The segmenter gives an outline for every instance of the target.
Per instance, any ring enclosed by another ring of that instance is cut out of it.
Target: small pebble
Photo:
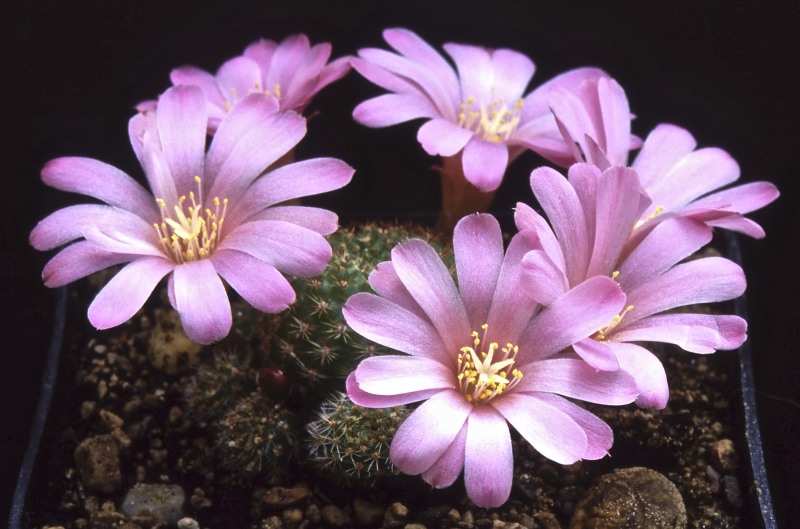
[[[278,487],[273,487],[266,491],[261,501],[267,506],[273,508],[283,508],[296,505],[307,499],[311,493],[307,487],[301,486],[292,488]]]
[[[123,502],[123,510],[129,517],[148,514],[167,524],[174,524],[183,517],[183,506],[185,502],[185,493],[179,485],[170,484],[166,485],[137,483],[128,491]]]
[[[713,444],[711,448],[711,462],[714,468],[721,473],[726,474],[733,472],[738,468],[738,456],[732,440],[728,439],[721,439]]]
[[[192,518],[186,517],[178,520],[177,525],[178,529],[199,529],[199,523]]]
[[[122,484],[122,476],[120,466],[120,459],[119,448],[114,438],[110,435],[100,435],[83,440],[74,451],[74,458],[76,466],[79,470],[82,482],[89,489],[105,494],[111,494],[120,488]]]
[[[321,511],[322,518],[325,523],[333,527],[345,527],[350,525],[350,520],[346,513],[340,508],[334,505],[326,505]]]

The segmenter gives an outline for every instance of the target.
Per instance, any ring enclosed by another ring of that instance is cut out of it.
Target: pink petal
[[[596,196],[596,215],[594,243],[587,273],[587,278],[596,275],[610,275],[618,267],[621,252],[630,236],[636,222],[649,202],[648,198],[639,184],[638,175],[630,169],[619,167],[612,167],[604,172]]]
[[[477,506],[487,508],[499,507],[509,499],[513,478],[513,458],[510,434],[504,417],[490,406],[477,406],[468,417],[464,459],[464,479],[468,496]]]
[[[520,350],[519,355],[527,361],[552,355],[593,334],[599,329],[608,324],[622,309],[625,303],[625,296],[617,284],[611,278],[596,276],[576,286],[537,315],[527,329],[519,344]]]
[[[299,66],[303,61],[311,48],[309,40],[307,36],[303,34],[296,34],[285,37],[274,50],[271,59],[267,76],[268,84],[265,88],[270,89],[274,83],[282,83],[284,88],[288,88],[288,82],[296,73]],[[328,57],[330,52],[328,49]]]
[[[467,402],[461,393],[449,390],[439,392],[423,403],[402,423],[396,432],[390,448],[390,458],[400,471],[407,474],[417,475],[429,470],[450,446],[475,408]]]
[[[86,241],[79,241],[67,246],[58,253],[45,265],[42,275],[43,281],[45,285],[52,288],[62,286],[114,265],[133,260],[136,256],[108,252],[100,249]]]
[[[339,228],[338,217],[335,213],[328,210],[319,208],[304,206],[273,206],[265,209],[247,218],[248,221],[275,220],[289,222],[303,227],[316,232],[322,235],[329,235],[335,232]]]
[[[669,390],[666,375],[662,364],[651,352],[638,345],[626,343],[609,342],[615,353],[620,364],[620,368],[634,377],[639,394],[635,402],[639,407],[646,408],[662,409],[666,407],[669,397]]]
[[[648,135],[632,166],[640,177],[642,187],[648,189],[682,158],[692,152],[697,145],[695,140],[687,130],[670,124],[660,124]]]
[[[425,151],[429,154],[433,155],[452,156],[461,151],[473,136],[472,132],[460,127],[454,123],[445,119],[437,118],[429,121],[422,125],[417,134],[417,138]]]
[[[292,287],[283,275],[272,266],[242,252],[221,250],[214,253],[211,258],[212,263],[219,274],[251,305],[261,311],[268,313],[278,313],[289,307],[295,300],[296,296]]]
[[[533,77],[535,69],[534,63],[524,54],[508,49],[495,49],[491,55],[491,63],[494,74],[494,81],[492,94],[495,100],[500,99],[510,108],[520,100],[525,90]]]
[[[286,274],[304,277],[309,277],[320,274],[327,265],[332,255],[332,250],[326,239],[316,232],[289,222],[276,220],[261,220],[241,224],[222,238],[217,250],[229,249],[241,251],[269,264]]]
[[[470,316],[470,325],[476,329],[481,325],[488,322],[489,311],[504,257],[503,239],[499,224],[493,216],[485,214],[477,214],[465,217],[459,221],[454,230],[453,243],[459,290],[467,312]]]
[[[434,118],[438,116],[438,112],[428,99],[416,95],[400,94],[385,94],[367,100],[357,105],[353,112],[353,118],[359,123],[366,126],[377,128],[389,126],[420,118]]]
[[[497,279],[497,285],[492,298],[487,322],[495,341],[509,343],[516,343],[537,308],[538,303],[521,287],[522,259],[529,252],[538,247],[538,239],[533,231],[519,232],[511,239]]]
[[[195,176],[204,175],[204,162],[208,116],[204,92],[197,86],[177,86],[169,89],[159,98],[156,119],[161,147],[179,195],[187,194],[196,189]]]
[[[544,305],[549,305],[568,291],[569,287],[563,273],[543,250],[533,250],[524,256],[522,263],[521,288],[537,302]]]
[[[388,261],[377,264],[376,269],[369,274],[369,282],[374,291],[382,297],[423,319],[427,319],[427,317],[422,309],[403,284],[396,272],[392,263]]]
[[[629,324],[648,315],[659,313],[672,308],[693,304],[717,302],[736,298],[744,292],[746,285],[744,273],[738,265],[726,259],[718,257],[709,257],[677,265],[654,280],[636,289],[627,292],[629,304],[635,308],[625,317]]]
[[[751,220],[738,215],[731,215],[716,219],[707,221],[706,224],[712,227],[716,227],[730,230],[758,239],[765,238],[765,233],[762,227]]]
[[[390,348],[413,355],[425,357],[447,362],[447,357],[455,366],[455,349],[444,344],[438,332],[429,322],[413,313],[387,300],[369,293],[357,293],[349,298],[343,307],[342,311],[346,322],[357,333],[370,340]]]
[[[346,390],[349,398],[357,405],[370,408],[382,408],[398,406],[428,399],[443,390],[437,389],[432,389],[415,392],[410,392],[393,395],[375,395],[364,391],[359,387],[353,371],[346,379]]]
[[[620,266],[617,280],[625,291],[632,290],[658,277],[674,265],[697,251],[711,241],[712,236],[711,231],[704,225],[689,219],[675,217],[660,223],[635,248]]]
[[[208,152],[208,174],[213,180],[208,197],[226,198],[234,202],[266,168],[294,147],[306,133],[306,123],[302,117],[291,111],[278,113],[273,113],[266,97],[255,94],[251,94],[235,107],[221,123]],[[258,120],[253,124],[251,116],[239,117],[245,114],[254,114]]]
[[[236,205],[236,209],[230,213],[227,221],[234,225],[241,223],[260,211],[275,204],[302,197],[309,196],[339,189],[349,183],[354,173],[354,169],[342,161],[331,158],[315,158],[285,165],[269,172],[255,181]]]
[[[425,90],[410,79],[404,77],[375,64],[368,60],[354,56],[350,61],[352,67],[360,74],[373,83],[380,87],[395,93],[416,97],[427,100],[439,111],[437,104]],[[360,50],[359,53],[361,53],[366,50]]]
[[[150,295],[159,281],[175,267],[173,263],[163,258],[145,257],[133,261],[120,270],[103,288],[88,307],[88,319],[98,329],[106,329],[120,325],[135,315]]]
[[[620,359],[621,369],[613,372],[598,371],[582,360],[570,358],[551,358],[535,362],[519,368],[525,376],[516,387],[514,392],[537,392],[554,393],[567,397],[607,405],[619,405],[631,403],[637,396],[638,391],[632,376],[624,371],[625,367]]]
[[[474,135],[465,146],[462,156],[463,167],[465,178],[480,190],[486,192],[495,191],[501,183],[509,162],[508,148],[505,144],[486,141]]]
[[[372,356],[361,361],[355,371],[355,380],[360,390],[375,395],[398,395],[435,389],[439,390],[456,388],[456,376],[451,369],[440,362],[419,356],[393,355]]]
[[[556,237],[547,221],[530,207],[523,203],[517,203],[514,217],[516,225],[519,231],[530,229],[536,232],[541,246],[557,268],[563,272],[567,269],[562,249]]]
[[[278,45],[276,42],[271,40],[262,38],[249,45],[245,50],[243,54],[244,56],[254,60],[262,71],[268,71],[274,53]]]
[[[606,457],[613,443],[613,433],[610,426],[593,414],[565,399],[556,395],[542,393],[534,395],[536,398],[558,409],[580,426],[587,438],[587,449],[580,459],[595,460]]]
[[[129,226],[113,229],[101,228],[97,226],[91,225],[84,230],[83,234],[87,241],[102,250],[108,252],[142,256],[161,257],[166,258],[167,256],[163,247],[158,243],[152,242],[154,230],[136,230],[137,226]]]
[[[41,220],[32,231],[29,237],[30,244],[37,250],[49,250],[79,238],[83,236],[88,227],[98,225],[103,226],[110,231],[133,230],[144,234],[149,229],[152,233],[152,240],[157,241],[155,229],[140,217],[127,211],[104,205],[96,204],[82,204],[59,209]]]
[[[596,370],[605,371],[615,371],[619,368],[619,364],[613,352],[605,343],[589,338],[577,342],[572,346],[577,355]]]
[[[488,49],[478,46],[451,43],[447,43],[442,46],[452,58],[455,63],[461,85],[461,95],[464,100],[472,96],[479,103],[488,104],[492,94],[492,90],[495,85],[495,76],[490,55]]]
[[[700,196],[737,180],[740,173],[739,166],[730,156],[727,152],[716,148],[704,148],[686,155],[671,168],[665,167],[661,176],[653,180],[646,188],[648,193],[653,198],[653,207],[662,206],[667,210],[676,210]]]
[[[589,262],[589,253],[590,249],[583,208],[574,189],[566,179],[555,170],[545,167],[540,167],[533,171],[530,178],[531,187],[552,225],[555,234],[566,256],[567,276],[571,285],[577,284],[586,278],[586,272]]]
[[[426,243],[418,239],[412,239],[396,246],[391,252],[393,265],[398,276],[428,317],[441,336],[449,354],[453,354],[471,337],[470,321],[460,295],[449,272],[434,249]]]
[[[429,469],[422,473],[422,478],[429,484],[435,488],[446,488],[453,484],[460,474],[464,466],[465,456],[465,447],[467,435],[467,423],[465,423],[450,445],[441,456]]]
[[[688,351],[701,354],[709,354],[719,349],[728,350],[738,348],[746,340],[747,322],[738,316],[680,313],[656,315],[647,317],[628,325],[622,325],[614,330],[613,337],[614,342],[649,341],[672,343]]]
[[[717,192],[695,201],[691,204],[693,208],[701,208],[707,205],[710,206],[714,203],[724,203],[728,204],[727,209],[743,214],[751,212],[761,208],[772,202],[778,198],[780,194],[776,187],[771,182],[754,182],[737,186]]]
[[[384,50],[368,48],[359,50],[359,56],[376,65],[402,78],[411,89],[391,90],[403,93],[416,94],[429,98],[442,117],[452,121],[456,120],[456,108],[460,101],[454,101],[450,99],[450,95],[443,86],[441,81],[427,68],[409,59]],[[353,65],[359,72],[358,62],[354,61]]]
[[[544,115],[550,116],[550,96],[552,91],[560,89],[577,94],[582,84],[608,76],[604,71],[596,68],[577,68],[558,75],[538,87],[525,97],[522,112],[521,122],[525,123],[531,120]],[[551,126],[555,128],[555,121],[550,118]]]
[[[208,101],[221,110],[223,109],[223,100],[215,78],[211,73],[193,66],[185,66],[174,69],[170,74],[170,80],[175,85],[195,85],[201,87],[205,93]]]
[[[234,107],[252,91],[272,90],[272,87],[261,86],[263,80],[260,68],[256,62],[249,57],[239,56],[225,62],[218,70],[216,74],[216,83],[223,100],[223,106],[227,109]]]
[[[227,292],[212,262],[208,258],[176,266],[173,273],[173,283],[175,302],[175,307],[179,314],[186,335],[195,342],[206,344],[221,340],[229,333],[232,323],[232,314]]]
[[[94,159],[75,157],[63,157],[52,160],[46,164],[42,170],[41,176],[44,183],[59,190],[84,194],[96,198],[114,206],[155,221],[159,220],[160,216],[153,197],[139,184],[124,172],[112,166]]]
[[[587,436],[579,425],[561,410],[536,394],[524,394],[516,391],[493,400],[492,404],[525,439],[532,446],[545,457],[561,464],[570,464],[579,460],[587,452]]]
[[[460,97],[458,79],[449,63],[430,45],[413,32],[402,28],[393,28],[384,30],[383,36],[387,43],[400,53],[428,69],[439,81],[451,100],[455,101]]]

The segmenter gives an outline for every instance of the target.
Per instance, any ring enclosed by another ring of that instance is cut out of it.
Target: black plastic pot
[[[51,402],[53,398],[59,366],[59,358],[64,340],[67,304],[67,288],[61,288],[58,292],[55,307],[54,325],[47,356],[39,399],[31,429],[28,444],[17,480],[9,518],[9,529],[27,529],[25,513],[29,513],[29,492],[38,458],[43,457],[40,452],[42,438],[48,423]],[[752,510],[749,516],[762,529],[777,529],[778,525],[774,514],[763,454],[756,400],[750,345],[748,340],[738,351],[738,362],[741,391],[741,402],[736,402],[738,421],[745,428],[743,433],[748,449],[748,475],[751,480],[749,488]],[[739,242],[735,236],[727,234],[728,258],[738,263],[742,260]],[[747,320],[747,299],[744,295],[735,301],[735,313]]]

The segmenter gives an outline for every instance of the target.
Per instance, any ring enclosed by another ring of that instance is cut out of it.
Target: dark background
[[[783,192],[778,202],[751,216],[764,226],[768,236],[762,241],[743,240],[749,287],[750,332],[768,472],[779,523],[787,528],[800,514],[797,490],[800,381],[800,284],[797,257],[800,150],[798,91],[800,3],[786,1],[758,2],[617,2],[601,5],[556,2],[330,1],[220,3],[92,0],[52,2],[0,2],[0,38],[3,78],[0,82],[2,185],[0,213],[3,344],[0,387],[0,516],[5,514],[27,438],[52,320],[54,293],[41,285],[40,271],[52,253],[41,254],[29,248],[26,237],[37,221],[56,208],[83,200],[45,187],[37,176],[42,165],[54,156],[79,155],[98,158],[143,178],[126,136],[133,105],[166,89],[171,68],[190,63],[212,71],[260,36],[278,40],[293,32],[306,32],[313,42],[332,41],[336,58],[366,46],[385,47],[380,30],[395,26],[411,28],[437,47],[448,41],[517,49],[529,55],[537,65],[533,87],[566,69],[587,65],[601,66],[623,84],[637,117],[633,131],[643,137],[659,122],[670,122],[689,128],[701,146],[718,146],[730,151],[742,167],[742,182],[771,179]],[[357,173],[349,187],[320,199],[319,203],[349,216],[436,209],[439,200],[438,179],[428,170],[433,161],[414,140],[419,123],[372,130],[354,124],[349,114],[358,102],[381,91],[354,73],[323,91],[310,107],[319,111],[298,150],[298,157],[335,156],[355,166]],[[516,201],[532,201],[526,177],[540,161],[531,154],[516,160],[497,196],[494,209],[507,213]]]

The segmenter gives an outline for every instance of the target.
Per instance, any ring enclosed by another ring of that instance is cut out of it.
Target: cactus
[[[408,408],[403,407],[373,409],[361,407],[355,404],[343,393],[339,393],[323,403],[316,419],[307,426],[309,437],[309,460],[324,473],[350,484],[370,485],[380,478],[395,475],[394,467],[389,458],[389,446],[396,430],[409,413]]]
[[[235,353],[227,351],[220,351],[215,353],[210,362],[204,362],[199,365],[195,374],[190,380],[185,392],[190,415],[200,421],[210,424],[215,423],[241,399],[257,389],[255,373],[248,367],[248,362]]]
[[[238,480],[248,480],[260,474],[274,476],[283,472],[293,452],[296,435],[294,414],[281,403],[276,403],[256,391],[239,400],[214,426],[217,440],[215,446],[215,450],[220,466],[228,471],[230,475]]]
[[[383,223],[369,223],[342,228],[328,238],[334,252],[329,265],[320,276],[307,279],[294,278],[291,283],[297,294],[297,301],[290,308],[263,325],[273,329],[268,338],[269,363],[281,366],[292,381],[295,391],[306,394],[327,395],[334,391],[343,390],[343,380],[363,358],[391,351],[367,340],[349,329],[342,316],[341,309],[346,300],[355,293],[369,291],[368,277],[379,263],[390,259],[392,248],[398,243],[411,238],[421,238],[433,244],[443,254],[447,254],[442,243],[434,239],[430,231],[422,227]]]

